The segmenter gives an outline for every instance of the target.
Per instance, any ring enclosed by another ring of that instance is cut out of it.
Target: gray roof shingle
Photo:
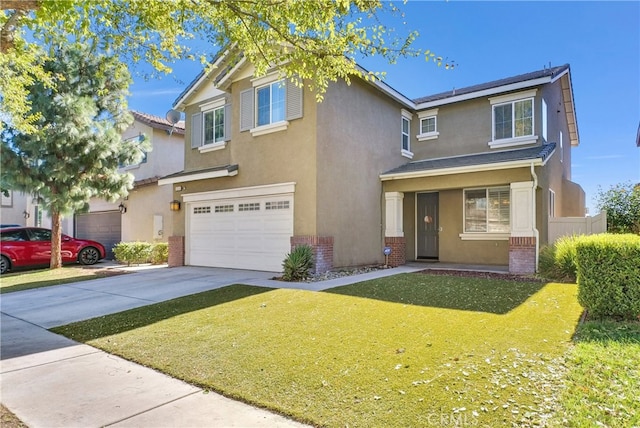
[[[419,98],[412,100],[416,104],[437,101],[452,97],[481,91],[511,84],[533,80],[544,77],[555,77],[569,69],[569,64],[565,64],[561,66],[549,68],[515,76],[493,81],[440,93]]]
[[[414,172],[446,169],[489,164],[538,159],[545,160],[550,156],[556,147],[556,143],[550,143],[544,145],[521,149],[505,151],[484,153],[453,157],[413,161],[384,173],[382,175],[391,175]]]

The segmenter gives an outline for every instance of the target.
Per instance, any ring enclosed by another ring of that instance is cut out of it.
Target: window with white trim
[[[534,97],[537,90],[533,90],[494,97],[489,99],[492,109],[492,141],[488,142],[490,147],[495,148],[535,143],[538,137],[534,133]]]
[[[209,111],[203,112],[204,124],[203,122],[204,134],[204,145],[223,142],[225,138],[225,131],[224,127],[225,123],[225,109],[224,106]]]
[[[290,120],[302,118],[303,114],[303,87],[298,85],[291,81],[279,78],[276,72],[263,77],[252,79],[252,88],[240,92],[240,131],[249,131],[255,136],[287,130]]]
[[[261,87],[256,88],[256,119],[256,126],[262,126],[286,120],[285,119],[285,87],[283,79]]]
[[[413,154],[411,151],[411,139],[410,135],[411,125],[412,113],[406,110],[402,109],[401,112],[401,154],[405,157],[409,158],[413,158]]]
[[[555,193],[553,190],[549,189],[549,212],[548,210],[549,217],[555,217]]]
[[[510,232],[510,187],[496,187],[494,188],[468,189],[464,190],[464,233],[506,233]]]
[[[419,112],[418,116],[420,123],[419,133],[416,137],[418,141],[422,141],[427,140],[434,139],[438,138],[439,133],[437,127],[437,117],[438,109],[433,109],[427,111]]]

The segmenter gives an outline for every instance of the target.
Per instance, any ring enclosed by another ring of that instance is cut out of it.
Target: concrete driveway
[[[0,362],[0,401],[30,427],[93,427],[116,426],[155,427],[300,427],[304,426],[286,418],[200,389],[157,372],[47,331],[52,327],[238,283],[265,285],[278,284],[270,280],[274,273],[211,268],[181,267],[154,269],[90,281],[0,295],[1,327]]]

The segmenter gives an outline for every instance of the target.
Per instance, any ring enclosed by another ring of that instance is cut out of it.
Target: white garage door
[[[191,265],[234,268],[280,272],[282,268],[282,261],[290,250],[290,238],[293,234],[293,195],[282,195],[276,195],[194,201],[188,203],[187,263]]]

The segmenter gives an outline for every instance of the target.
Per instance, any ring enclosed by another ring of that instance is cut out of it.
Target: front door
[[[417,193],[417,223],[416,227],[417,233],[417,259],[438,259],[439,255],[439,193]]]

